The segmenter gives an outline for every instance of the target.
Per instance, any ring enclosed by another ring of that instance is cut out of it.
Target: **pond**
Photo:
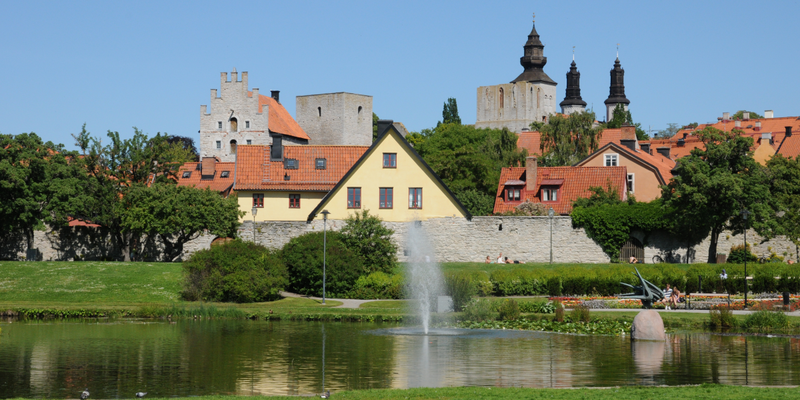
[[[296,395],[321,393],[323,386],[333,392],[347,389],[470,386],[574,387],[628,385],[682,385],[708,382],[743,385],[800,385],[800,338],[745,337],[695,333],[670,334],[666,343],[638,343],[633,346],[627,337],[583,336],[520,331],[436,331],[429,336],[408,334],[408,330],[393,324],[239,321],[163,321],[119,320],[115,321],[43,321],[0,323],[0,397],[76,398],[79,392],[88,386],[94,398],[132,398],[136,391],[145,391],[154,397],[186,396],[212,394],[243,394]]]

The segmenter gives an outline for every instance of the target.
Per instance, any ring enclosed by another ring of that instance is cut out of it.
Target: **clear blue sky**
[[[603,101],[607,98],[617,42],[633,119],[647,128],[662,129],[669,123],[712,122],[724,111],[773,109],[776,116],[800,115],[800,80],[796,71],[800,61],[800,2],[617,1],[613,2],[471,1],[259,1],[200,1],[118,1],[76,2],[5,1],[0,4],[3,16],[0,73],[0,134],[34,133],[74,149],[71,133],[78,132],[83,122],[95,136],[113,129],[128,138],[134,125],[151,135],[161,132],[198,138],[200,104],[209,104],[210,89],[219,87],[219,72],[249,71],[249,84],[265,93],[280,89],[282,102],[293,116],[296,95],[345,91],[374,96],[374,111],[382,118],[403,122],[412,132],[436,125],[447,97],[456,97],[463,123],[475,123],[477,86],[508,83],[522,71],[519,61],[534,12],[548,62],[544,70],[557,82],[558,102],[562,101],[573,45],[581,74],[582,98],[603,117]]]

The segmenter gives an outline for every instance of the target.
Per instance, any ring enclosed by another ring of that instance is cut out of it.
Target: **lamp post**
[[[548,211],[548,214],[550,222],[550,264],[554,263],[553,262],[553,224],[554,210],[551,206]]]
[[[749,252],[747,248],[746,234],[747,228],[747,221],[748,217],[751,213],[747,210],[744,207],[741,212],[745,227],[744,228],[744,251],[745,255],[744,270],[744,305],[743,309],[746,309],[747,305],[747,294],[748,290],[747,271],[747,259],[749,255]]]
[[[326,226],[327,218],[330,212],[324,209],[321,213],[323,216],[323,225],[324,229],[323,238],[323,289],[322,304],[325,305],[326,278]]]
[[[256,224],[255,226],[256,221],[255,220],[258,208],[254,206],[251,210],[251,213],[253,217],[253,227],[254,243],[256,243]]]

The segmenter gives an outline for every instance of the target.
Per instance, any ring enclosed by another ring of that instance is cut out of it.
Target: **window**
[[[262,194],[253,194],[253,207],[262,208],[264,207],[264,195]]]
[[[284,161],[285,165],[285,169],[298,169],[298,166],[299,164],[297,159],[285,159]]]
[[[218,121],[218,129],[222,129],[222,122],[220,121]]]
[[[521,191],[520,187],[515,187],[511,186],[506,188],[506,201],[520,201],[521,197]]]
[[[627,188],[628,192],[633,193],[634,193],[634,174],[632,173],[628,173],[627,176]]]
[[[232,154],[236,154],[237,142],[236,140],[231,140],[230,143],[230,153]]]
[[[384,153],[383,156],[383,167],[386,168],[396,168],[396,153]]]
[[[409,208],[414,209],[422,209],[422,188],[409,188]]]
[[[182,175],[182,178],[189,178],[191,175],[191,171],[184,171]]]
[[[221,178],[228,178],[230,176],[229,172],[231,171],[222,171],[220,177]]]
[[[379,208],[386,209],[393,209],[393,188],[380,188],[379,204]]]
[[[347,190],[347,208],[361,208],[361,187],[348,187]]]
[[[326,159],[324,158],[316,158],[315,161],[315,168],[318,169],[326,169]]]
[[[290,194],[289,197],[289,208],[300,208],[300,194]]]
[[[250,121],[245,121],[245,128],[249,129],[250,127]]]
[[[215,142],[216,148],[217,149],[221,149],[221,140],[220,142],[219,140]]]
[[[322,117],[321,116],[321,107],[318,107],[318,116]]]
[[[238,130],[238,121],[236,118],[232,118],[228,121],[230,122],[231,131],[233,132],[237,132]]]
[[[252,140],[251,139],[247,139],[246,142],[247,145],[251,145],[252,144]]]
[[[605,154],[605,161],[604,165],[607,166],[618,166],[618,155],[616,154]]]
[[[558,187],[542,187],[541,192],[541,202],[554,202],[558,201]]]
[[[362,106],[358,106],[358,109],[357,110],[359,115],[361,114],[362,110]]]

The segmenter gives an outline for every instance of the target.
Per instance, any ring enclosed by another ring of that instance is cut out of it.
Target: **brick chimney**
[[[203,157],[201,164],[201,176],[208,177],[212,177],[215,175],[216,157]]]
[[[536,188],[538,169],[538,160],[536,156],[531,156],[526,158],[526,191],[529,193],[533,193]]]
[[[627,125],[623,125],[621,128],[621,134],[620,138],[623,139],[631,139],[635,140],[636,139],[636,135],[635,126]]]

